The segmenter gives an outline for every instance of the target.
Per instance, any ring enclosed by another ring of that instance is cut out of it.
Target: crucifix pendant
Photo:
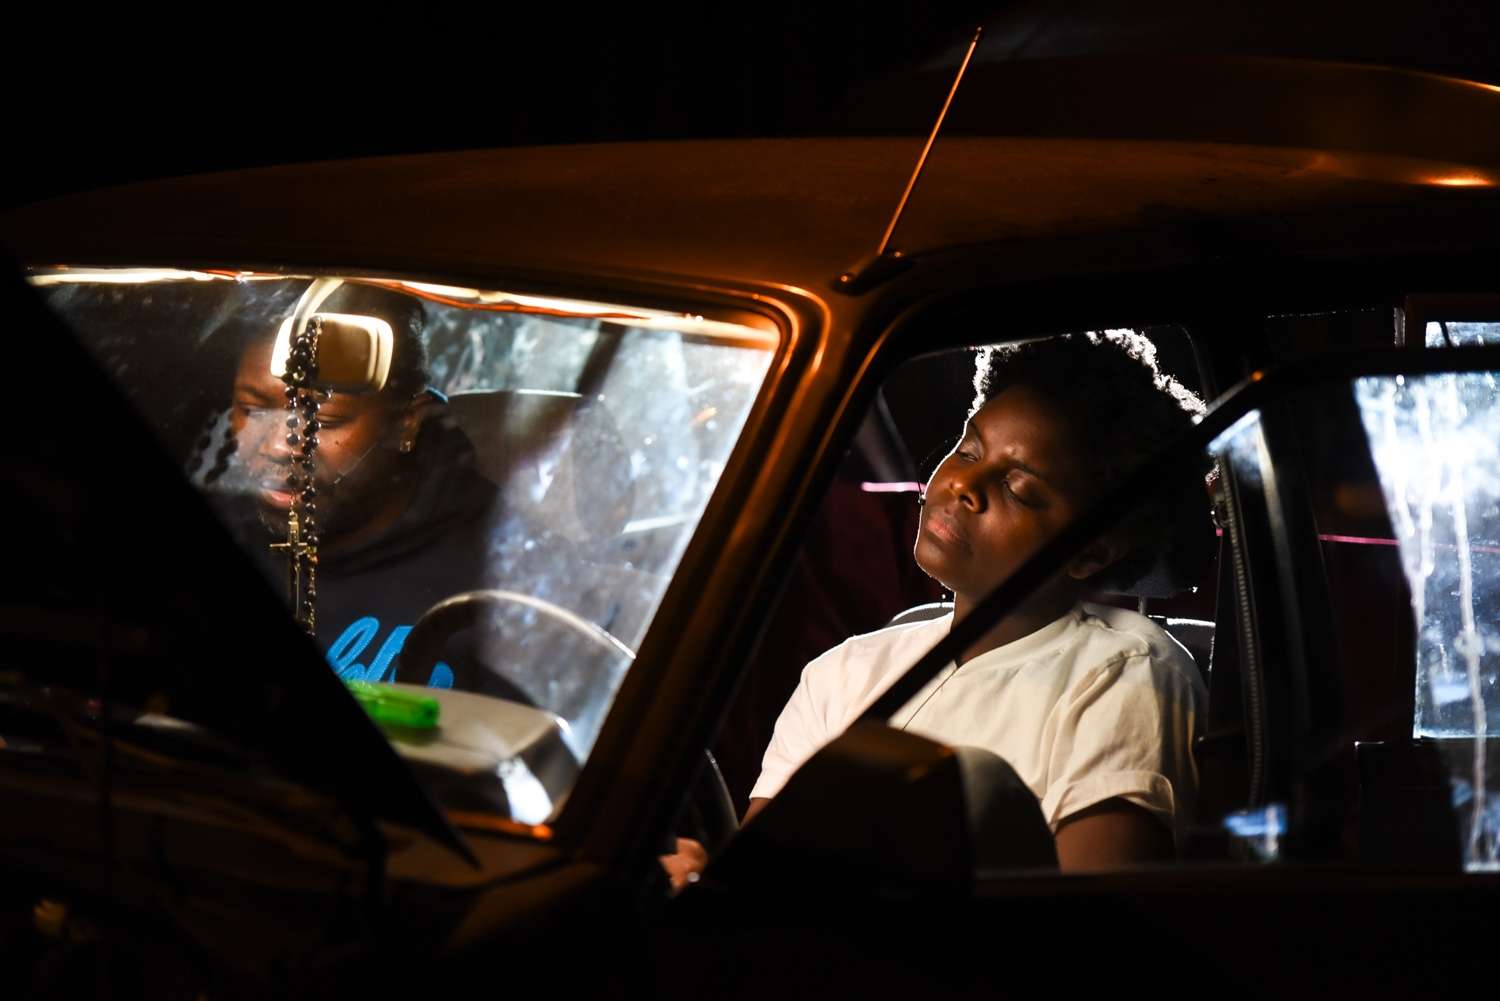
[[[317,316],[312,316],[304,330],[290,337],[286,367],[282,378],[286,382],[288,447],[295,450],[287,483],[291,490],[286,541],[272,544],[271,549],[285,553],[288,562],[287,583],[294,618],[311,637],[316,638],[316,579],[319,537],[318,532],[314,457],[318,442],[320,398],[314,383],[317,372],[317,355],[321,324]]]
[[[294,504],[288,515],[287,541],[270,544],[271,550],[285,553],[287,557],[287,578],[288,596],[292,606],[294,618],[310,635],[316,636],[315,605],[312,599],[315,593],[316,546],[302,535],[299,517]]]

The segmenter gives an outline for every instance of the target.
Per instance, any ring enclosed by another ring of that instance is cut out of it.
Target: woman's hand
[[[669,877],[674,894],[691,884],[696,882],[708,864],[709,858],[705,847],[697,841],[689,838],[677,838],[675,853],[658,856],[661,865]],[[753,798],[749,803],[747,811],[741,821],[741,826],[749,822],[769,802],[769,798]]]
[[[679,892],[687,886],[696,882],[708,863],[708,854],[702,844],[690,838],[676,838],[676,853],[659,856],[659,861],[669,878],[674,894]]]

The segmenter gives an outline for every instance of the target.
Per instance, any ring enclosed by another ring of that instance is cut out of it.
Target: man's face
[[[914,554],[919,567],[962,599],[972,603],[983,597],[1080,512],[1090,495],[1088,472],[1063,420],[1043,398],[1024,387],[1010,387],[986,403],[971,419],[960,442],[935,470],[928,485]]]
[[[356,530],[377,501],[383,481],[389,476],[401,412],[385,394],[333,394],[327,398],[318,412],[319,431],[313,471],[323,535],[330,538]],[[269,371],[273,338],[262,338],[250,346],[242,356],[235,380],[230,422],[237,442],[238,454],[259,502],[263,522],[274,532],[284,531],[292,494],[287,482],[294,453],[301,451],[287,443],[289,428],[284,383]]]

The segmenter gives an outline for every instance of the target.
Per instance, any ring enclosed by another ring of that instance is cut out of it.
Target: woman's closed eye
[[[1013,472],[1004,477],[1001,484],[1003,491],[1010,497],[1026,507],[1037,508],[1045,506],[1046,499],[1043,493],[1031,477]]]

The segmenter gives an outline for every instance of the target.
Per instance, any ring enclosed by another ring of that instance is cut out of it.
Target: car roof
[[[1160,66],[1125,83],[1118,63],[1107,60],[1068,60],[1020,71],[1076,93],[1117,80],[1113,118],[1092,109],[1026,122],[997,110],[994,127],[1048,134],[999,136],[952,135],[939,141],[893,242],[910,256],[955,251],[984,257],[991,272],[1021,280],[1136,269],[1173,268],[1234,255],[1270,258],[1346,259],[1492,245],[1500,218],[1500,88],[1399,71],[1272,60],[1222,60],[1185,77]],[[497,273],[634,273],[820,287],[874,247],[917,156],[919,136],[711,140],[542,147],[384,157],[228,172],[79,194],[17,209],[2,224],[10,250],[27,264],[208,261],[371,268],[475,276]],[[965,131],[983,130],[985,103],[1016,97],[1015,68],[1004,68],[966,91]],[[1174,89],[1192,94],[1171,107],[1159,104]],[[1225,98],[1218,110],[1193,81]],[[1439,146],[1429,134],[1435,127],[1453,139]],[[1309,145],[1326,121],[1327,145]]]

